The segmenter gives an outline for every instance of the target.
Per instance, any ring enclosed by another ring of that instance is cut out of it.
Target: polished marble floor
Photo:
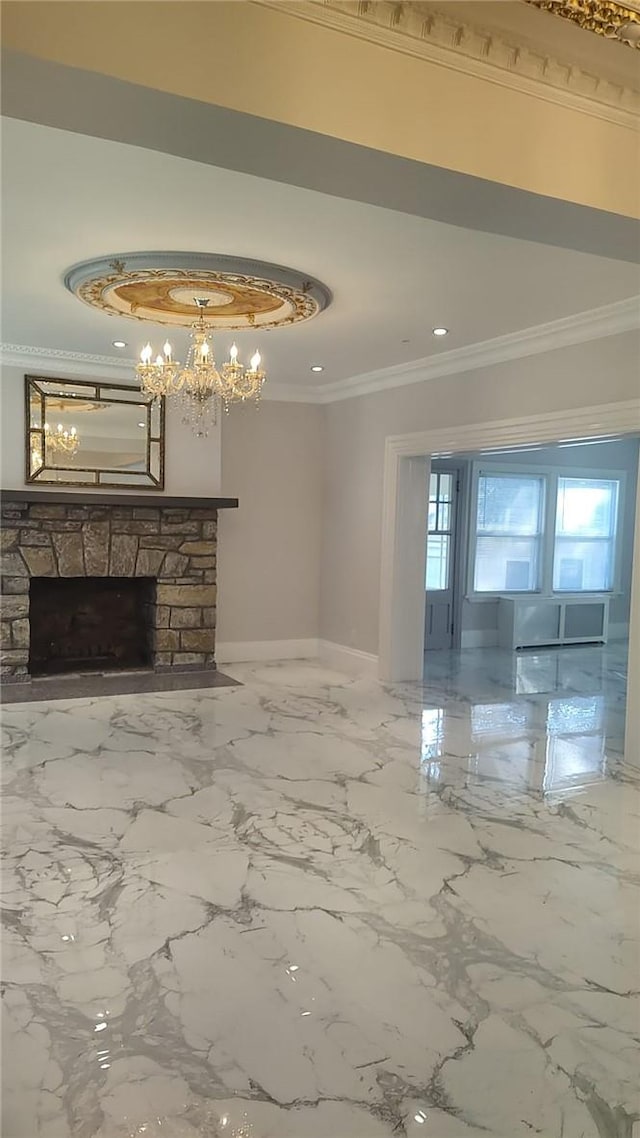
[[[425,683],[385,687],[304,662],[236,667],[240,687],[29,703],[4,707],[4,951],[3,1138],[459,1138],[484,1134],[510,1138],[636,1138],[640,1130],[638,971],[638,758],[622,759],[625,651],[618,646],[509,654],[496,651],[432,655]]]

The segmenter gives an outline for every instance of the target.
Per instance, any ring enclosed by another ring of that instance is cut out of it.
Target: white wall
[[[619,520],[620,545],[619,550],[619,588],[611,598],[610,611],[610,631],[612,635],[624,636],[629,618],[636,488],[640,445],[637,439],[630,438],[610,443],[564,448],[545,448],[532,452],[510,454],[501,461],[499,457],[478,457],[484,469],[490,469],[492,465],[499,467],[504,463],[531,469],[563,468],[590,472],[590,477],[606,476],[607,471],[622,471],[626,474],[622,513]],[[462,605],[461,623],[464,643],[464,633],[486,633],[485,643],[496,642],[498,623],[498,602],[486,600],[465,600]],[[462,527],[462,540],[456,555],[462,562],[462,593],[467,591],[470,494],[466,496],[466,513]],[[471,476],[471,459],[465,472],[469,480]],[[477,646],[481,642],[477,635],[472,642]]]
[[[376,654],[378,650],[378,626],[381,520],[384,444],[387,436],[439,427],[505,419],[627,400],[638,396],[638,361],[640,357],[640,335],[631,332],[463,374],[332,404],[326,410],[325,513],[321,599],[321,638]]]
[[[202,497],[219,495],[221,482],[221,426],[214,427],[207,438],[196,438],[188,425],[183,424],[181,408],[168,400],[166,420],[165,495]],[[3,364],[0,370],[0,486],[4,489],[25,489],[24,369]],[[29,489],[65,491],[62,485],[30,484]],[[104,492],[128,494],[141,492],[139,488],[124,490],[102,488]],[[36,372],[52,378],[66,378],[63,370],[58,372],[49,369],[44,373]],[[68,487],[67,492],[78,491],[73,487]],[[95,382],[95,378],[87,375],[86,379]]]
[[[318,638],[322,525],[323,407],[296,403],[264,402],[258,407],[234,407],[223,423],[222,493],[239,497],[239,510],[220,511],[218,537],[218,646],[266,641],[295,641]],[[224,660],[225,650],[218,648],[219,659]]]

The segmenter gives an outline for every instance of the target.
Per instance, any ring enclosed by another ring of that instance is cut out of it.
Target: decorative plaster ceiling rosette
[[[201,313],[194,299],[207,299],[208,305],[203,314],[207,325],[218,329],[271,328],[285,326],[311,319],[330,304],[331,294],[323,284],[294,270],[271,264],[222,256],[181,252],[138,253],[120,254],[79,264],[69,270],[64,279],[65,286],[82,301],[107,313],[162,325],[191,326]]]

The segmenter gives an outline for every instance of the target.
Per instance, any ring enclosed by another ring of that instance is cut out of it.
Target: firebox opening
[[[79,671],[121,670],[152,666],[152,619],[155,606],[156,578],[113,578],[91,577],[59,578],[33,577],[30,582],[30,646],[29,671],[33,677]]]

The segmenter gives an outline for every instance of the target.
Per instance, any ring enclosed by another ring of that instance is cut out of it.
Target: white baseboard
[[[324,640],[319,640],[319,654],[322,661],[337,670],[373,678],[378,678],[378,656],[347,646]]]
[[[461,643],[462,649],[470,649],[494,647],[498,645],[498,633],[494,630],[468,630],[462,632]],[[627,640],[629,635],[629,625],[625,621],[608,625],[608,641]]]
[[[498,643],[498,634],[497,630],[463,630],[461,636],[461,645],[462,649],[473,648],[496,647]]]
[[[221,664],[260,661],[271,661],[289,659],[298,659],[317,658],[319,653],[318,640],[314,638],[295,640],[268,640],[252,642],[221,642],[216,645],[216,663]]]
[[[257,662],[296,659],[321,659],[324,664],[339,671],[374,678],[378,677],[378,656],[333,642],[310,638],[298,640],[268,640],[252,642],[221,642],[216,645],[216,660],[219,665],[247,662]]]

